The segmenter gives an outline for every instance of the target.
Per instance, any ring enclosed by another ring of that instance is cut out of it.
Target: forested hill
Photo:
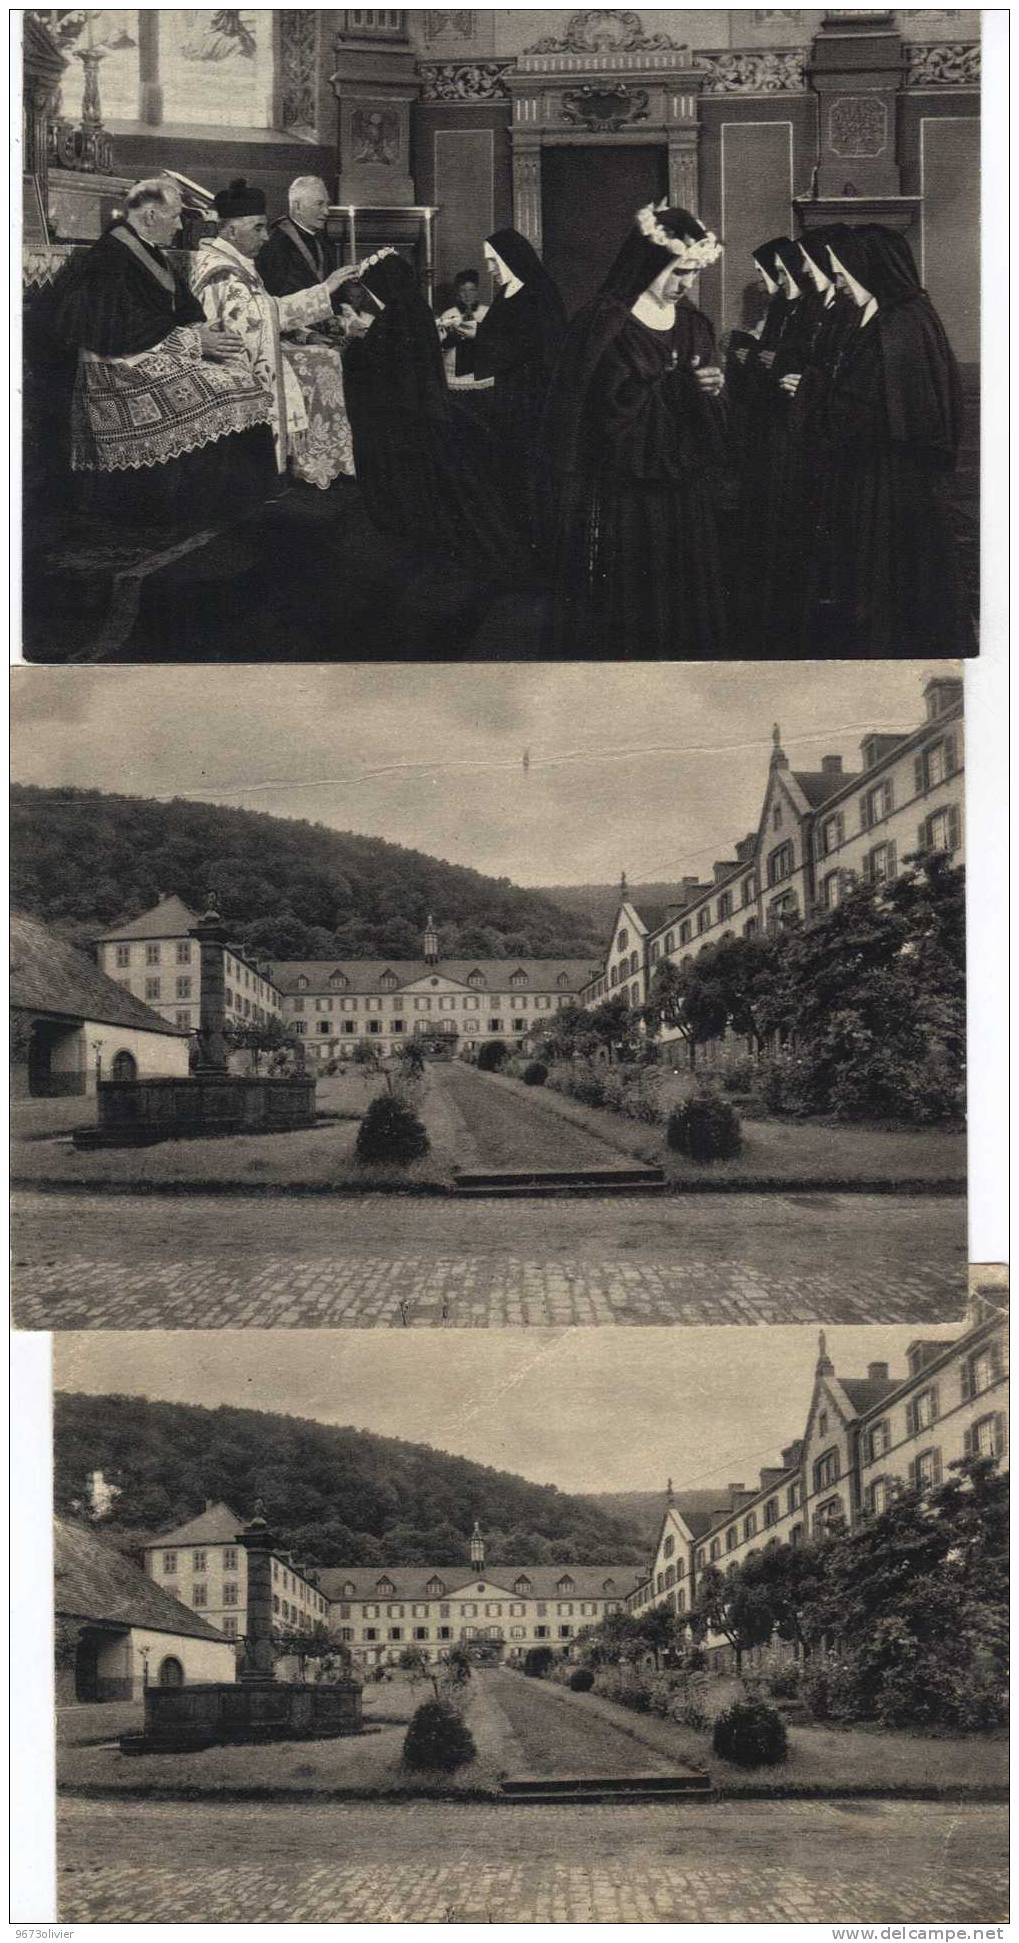
[[[436,919],[441,953],[448,957],[600,958],[603,941],[586,915],[560,909],[549,897],[397,845],[313,823],[176,798],[167,802],[88,791],[22,785],[12,789],[12,895],[15,906],[79,943],[175,893],[199,911],[212,893],[237,943],[267,958],[380,957],[418,958],[426,916]]]
[[[599,884],[541,887],[536,894],[554,901],[579,922],[604,941],[607,937],[614,922],[621,899],[619,882],[612,884]],[[639,909],[645,905],[661,907],[680,900],[681,893],[676,880],[629,884],[625,895]]]
[[[99,1470],[120,1492],[113,1517],[103,1529],[163,1531],[202,1512],[207,1500],[224,1501],[245,1520],[261,1496],[269,1520],[292,1550],[313,1564],[464,1564],[475,1519],[485,1535],[487,1560],[494,1563],[642,1563],[647,1552],[625,1517],[606,1513],[583,1499],[422,1445],[293,1417],[231,1407],[210,1408],[124,1396],[57,1393],[54,1406],[55,1494],[57,1511],[81,1510],[89,1472]]]

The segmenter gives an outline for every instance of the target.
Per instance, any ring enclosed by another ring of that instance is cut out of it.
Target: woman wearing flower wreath
[[[595,301],[573,320],[554,376],[545,426],[557,517],[550,537],[555,576],[548,651],[562,655],[712,658],[724,651],[723,601],[710,475],[717,439],[711,404],[724,382],[717,366],[698,364],[677,306],[699,272],[721,254],[717,240],[686,209],[642,208]]]

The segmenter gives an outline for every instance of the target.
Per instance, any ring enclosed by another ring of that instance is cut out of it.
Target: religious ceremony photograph
[[[459,1332],[455,1337],[246,1330],[180,1335],[93,1331],[56,1337],[53,1372],[57,1876],[59,1920],[80,1924],[772,1924],[997,1924],[1007,1920],[1007,1293],[1000,1276],[977,1269],[955,1322],[823,1328]]]
[[[967,657],[979,646],[980,16],[977,10],[527,9],[26,10],[24,25],[23,647],[37,663],[391,660],[667,660]]]
[[[12,1017],[14,1313],[27,1329],[377,1328],[460,1331],[494,1326],[956,1322],[965,1307],[967,1250],[964,706],[958,663],[610,664],[515,665],[330,667],[203,670],[200,694],[179,668],[19,669],[14,672]]]

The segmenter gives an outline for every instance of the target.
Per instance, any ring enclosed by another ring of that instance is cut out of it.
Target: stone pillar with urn
[[[199,1054],[196,1072],[197,1076],[227,1074],[228,1068],[225,1034],[225,954],[227,931],[210,897],[209,906],[189,934],[198,943],[200,963],[200,1005]]]
[[[247,1623],[238,1675],[239,1682],[271,1683],[274,1679],[272,1580],[273,1553],[280,1549],[280,1542],[272,1533],[264,1517],[262,1500],[256,1500],[254,1515],[250,1522],[237,1536],[237,1544],[245,1551],[247,1564]]]

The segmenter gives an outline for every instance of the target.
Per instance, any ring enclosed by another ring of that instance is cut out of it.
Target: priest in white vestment
[[[350,432],[344,402],[340,352],[330,346],[304,345],[291,347],[281,340],[281,331],[310,328],[332,316],[332,293],[353,274],[350,269],[338,269],[308,289],[277,297],[268,293],[254,260],[268,237],[264,192],[238,179],[214,198],[219,224],[217,237],[203,240],[196,251],[191,283],[210,323],[240,336],[253,373],[272,398],[272,422],[278,470],[325,490],[339,474],[352,472]]]

